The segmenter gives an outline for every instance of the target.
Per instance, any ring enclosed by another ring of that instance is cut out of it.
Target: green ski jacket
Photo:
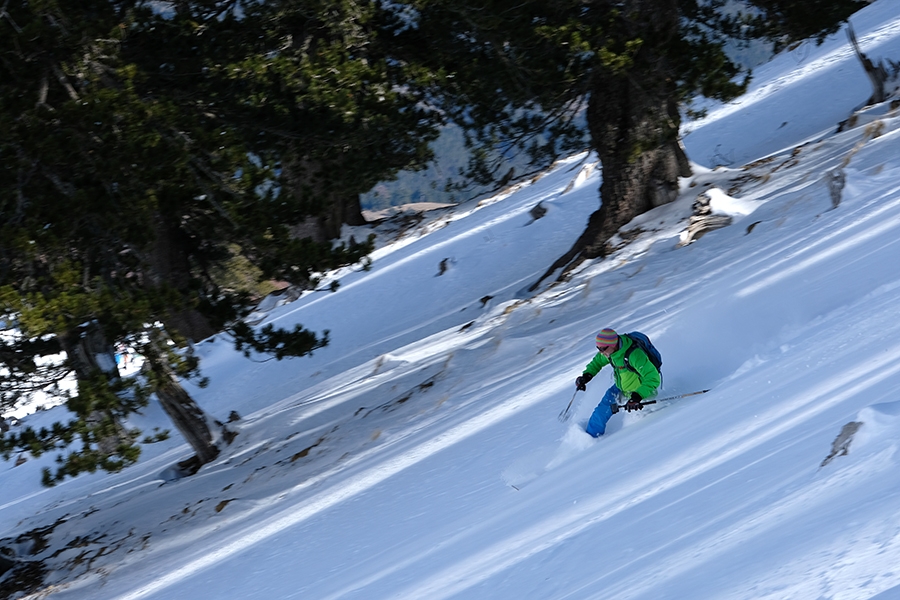
[[[614,370],[614,378],[616,386],[627,396],[636,391],[644,399],[655,395],[661,382],[660,373],[649,359],[644,351],[626,336],[620,335],[619,340],[620,347],[608,357],[599,352],[583,370],[592,376],[596,376],[604,366],[610,363]],[[636,346],[628,358],[631,368],[626,365],[625,354],[632,345]]]

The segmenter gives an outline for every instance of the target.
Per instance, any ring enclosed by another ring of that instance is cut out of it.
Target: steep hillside
[[[596,206],[600,175],[592,156],[578,156],[489,200],[429,213],[419,222],[385,223],[371,266],[326,274],[342,283],[336,293],[312,293],[271,311],[263,322],[330,330],[332,343],[311,357],[281,362],[249,361],[230,349],[227,339],[210,339],[199,348],[210,387],[191,391],[220,419],[237,410],[240,434],[220,458],[191,478],[175,479],[170,467],[190,452],[177,438],[147,446],[140,463],[120,473],[82,476],[52,489],[38,488],[39,469],[54,457],[0,464],[0,545],[15,550],[17,565],[1,583],[8,598],[11,574],[35,583],[32,598],[75,599],[499,599],[837,599],[900,598],[900,481],[896,478],[900,434],[900,107],[890,102],[854,113],[870,90],[842,32],[820,46],[801,47],[760,68],[746,99],[710,108],[708,116],[685,127],[685,142],[696,170],[677,202],[644,215],[621,233],[630,242],[605,261],[584,264],[568,281],[525,291],[550,262],[571,244]],[[610,380],[605,371],[576,395],[573,381],[593,355],[593,336],[605,326],[647,332],[664,354],[662,397],[701,390],[709,392],[614,416],[605,436],[593,440],[582,429]],[[870,56],[900,56],[900,5],[880,0],[853,18],[858,37]],[[710,213],[731,223],[685,245],[686,233],[699,197]],[[136,423],[146,429],[169,426],[153,404]],[[573,417],[562,424],[556,417],[573,397]],[[28,418],[39,424],[58,416],[51,411]]]

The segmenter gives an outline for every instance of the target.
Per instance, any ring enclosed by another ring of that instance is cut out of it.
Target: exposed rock
[[[547,214],[547,208],[543,206],[542,202],[540,202],[532,208],[529,213],[534,220],[538,220]]]
[[[685,246],[699,239],[708,232],[729,226],[733,220],[731,216],[727,215],[714,214],[710,205],[711,199],[709,195],[704,192],[699,195],[692,206],[693,212],[686,230],[683,234],[679,246]]]
[[[819,467],[823,467],[830,463],[833,459],[839,456],[843,456],[848,454],[850,444],[853,439],[855,434],[864,423],[855,421],[845,424],[837,437],[832,444],[832,449],[830,453],[823,461]]]

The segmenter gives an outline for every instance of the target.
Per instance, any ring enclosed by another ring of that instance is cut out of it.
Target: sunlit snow
[[[341,282],[337,292],[312,292],[272,310],[262,323],[330,331],[331,344],[308,357],[277,362],[235,354],[224,335],[198,345],[209,388],[189,388],[206,410],[220,419],[237,410],[239,435],[218,459],[190,478],[172,479],[171,466],[191,453],[178,437],[147,446],[139,463],[120,473],[83,475],[49,490],[39,487],[40,469],[55,457],[0,463],[0,542],[23,560],[44,560],[48,590],[35,597],[59,599],[491,599],[897,599],[900,591],[900,106],[892,103],[861,109],[872,89],[842,30],[819,47],[809,42],[757,69],[748,95],[684,126],[684,142],[696,168],[676,202],[643,215],[623,229],[641,234],[604,261],[586,261],[562,284],[548,279],[536,294],[527,289],[574,242],[598,204],[599,171],[594,156],[579,154],[491,199],[430,212],[403,232],[390,223],[345,232],[361,239],[371,230],[380,234],[370,269],[346,268],[322,278]],[[614,416],[604,437],[592,440],[582,429],[610,381],[605,371],[578,395],[573,381],[592,356],[593,336],[606,326],[647,332],[664,354],[662,397],[702,390],[709,392]],[[879,0],[851,18],[861,43],[871,57],[900,59],[900,4]],[[686,246],[679,243],[700,193],[733,222]],[[172,427],[153,403],[134,422],[146,430]],[[38,426],[66,416],[61,408],[30,415],[25,422]],[[839,170],[845,178],[836,203],[828,179]],[[563,424],[556,418],[575,393],[572,418]],[[46,528],[42,547],[23,533]],[[535,220],[530,211],[540,202],[547,214]]]

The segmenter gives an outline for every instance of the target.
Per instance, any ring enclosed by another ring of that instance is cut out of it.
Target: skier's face
[[[615,349],[615,345],[599,346],[598,344],[597,348],[599,352],[607,356],[612,353]]]

